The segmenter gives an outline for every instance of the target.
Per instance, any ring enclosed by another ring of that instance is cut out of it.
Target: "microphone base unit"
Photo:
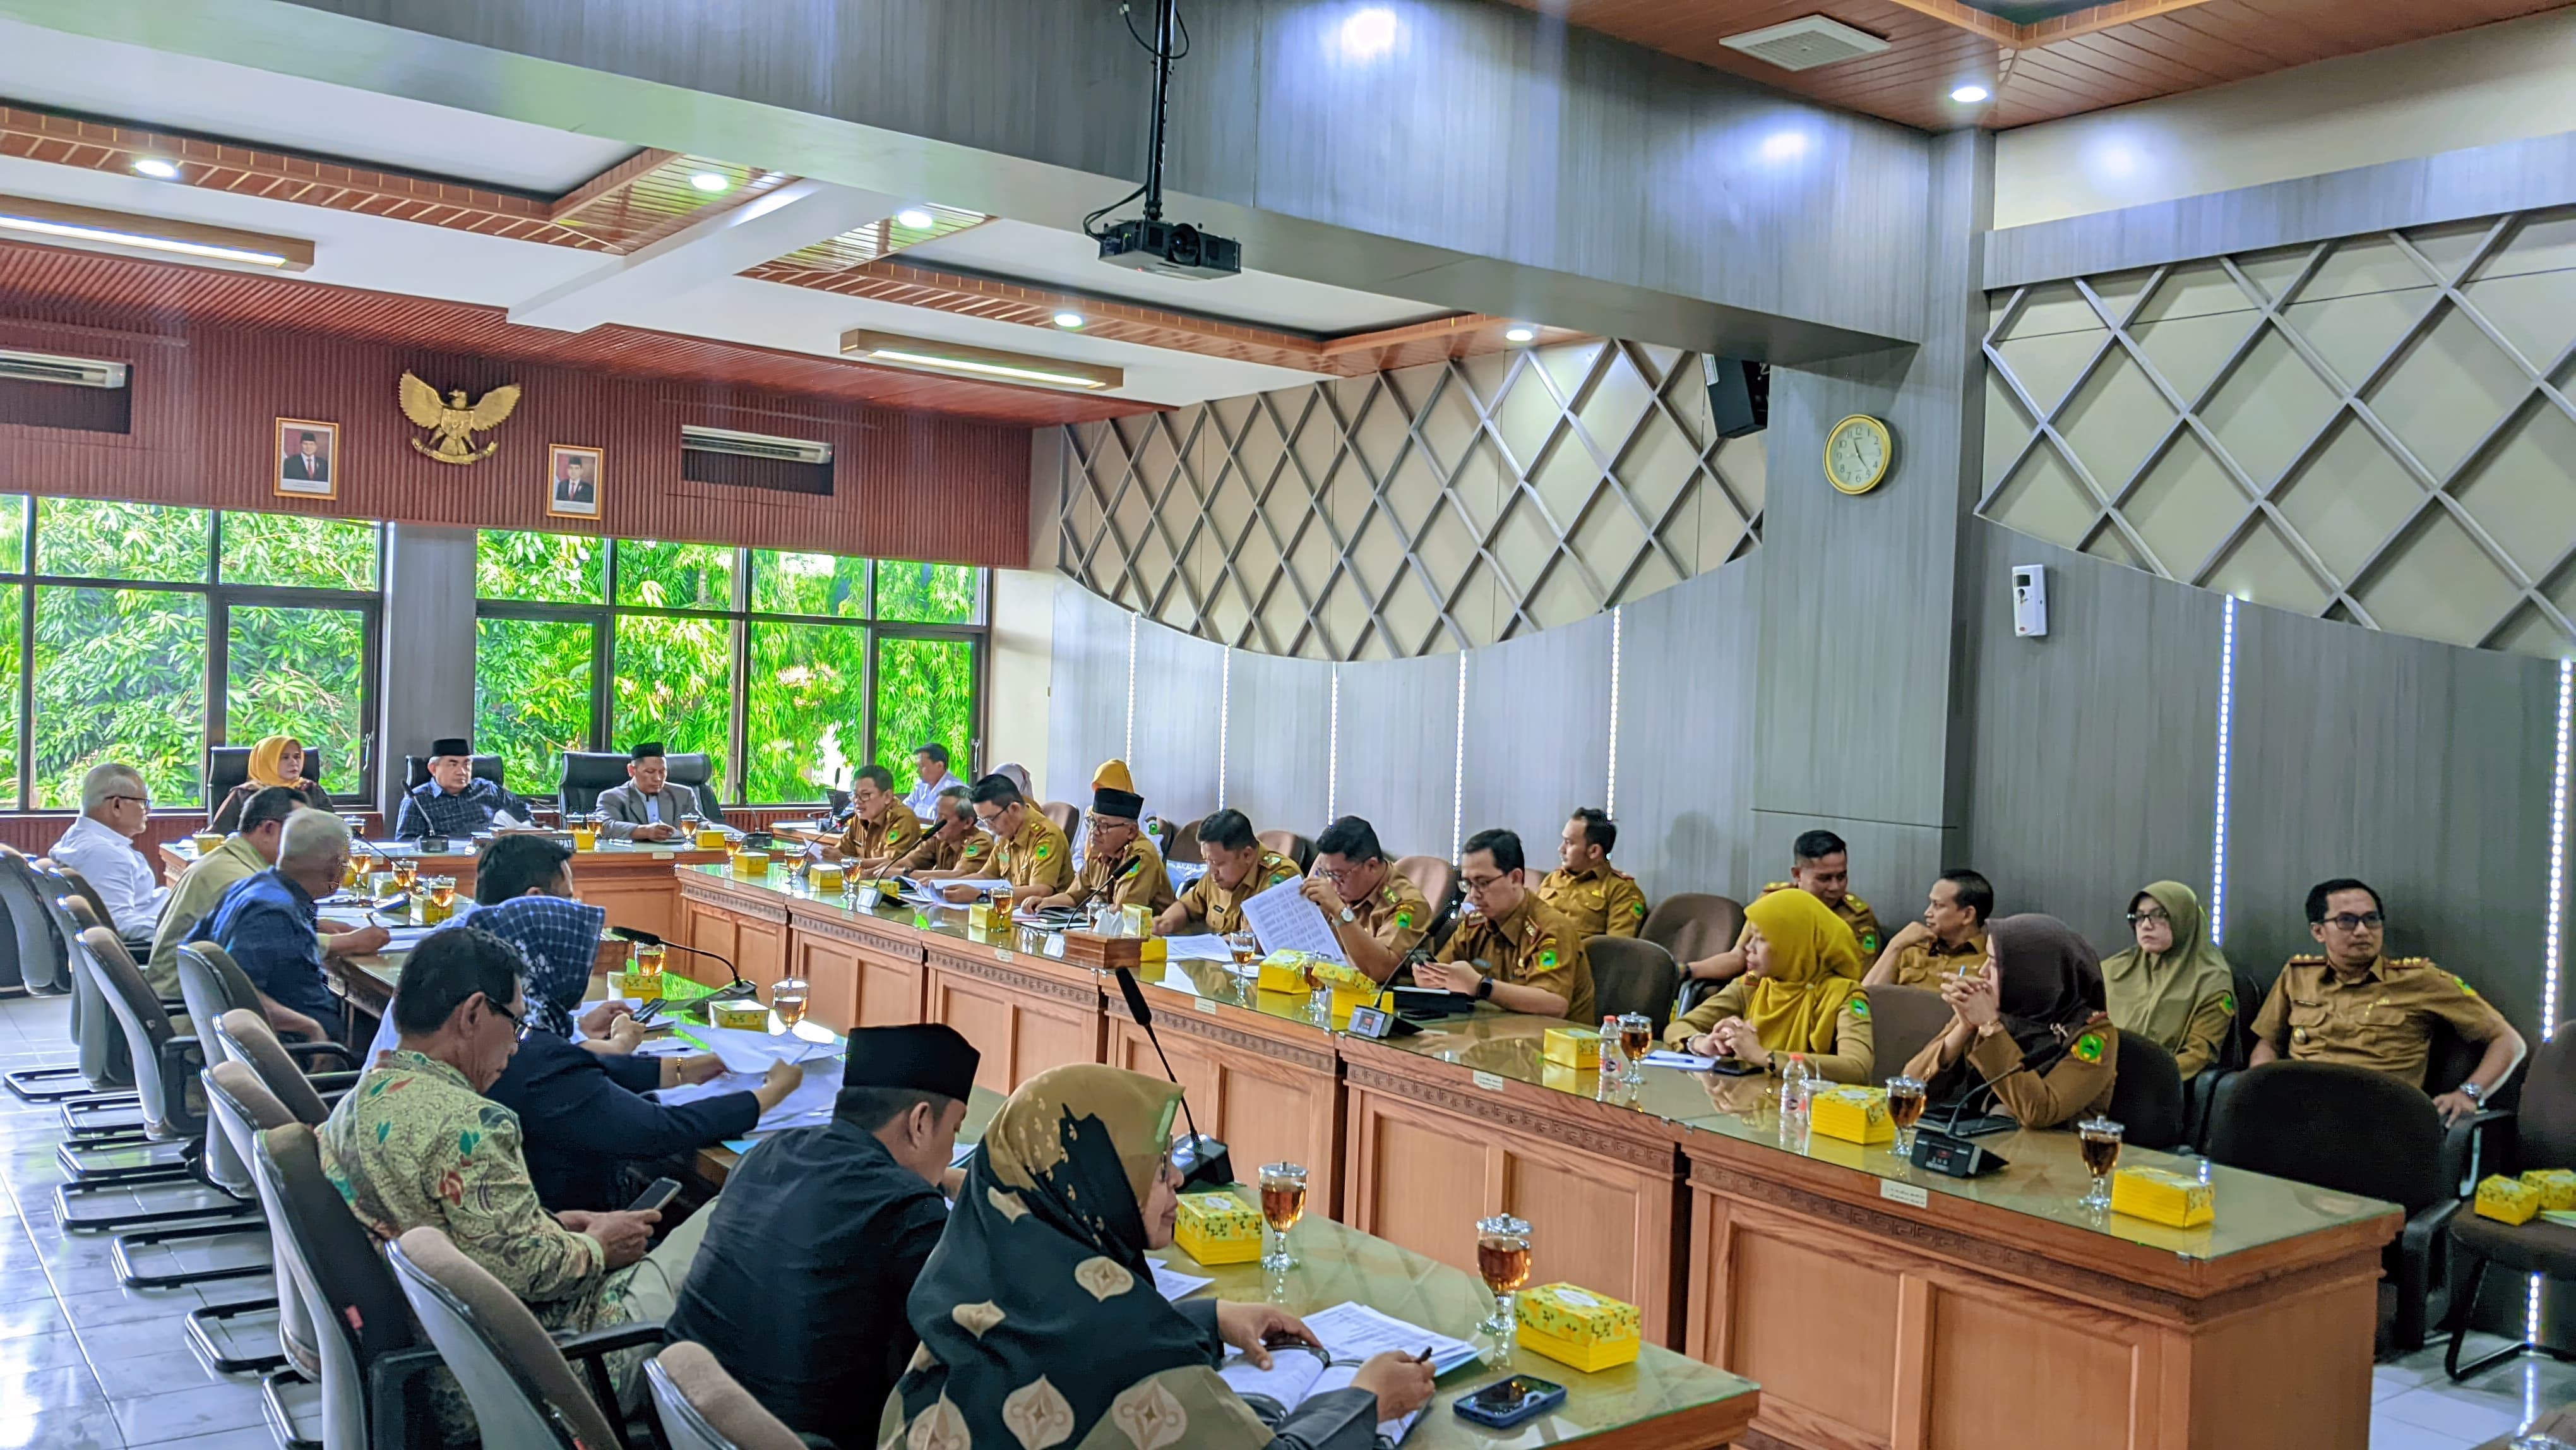
[[[1183,1190],[1225,1190],[1236,1181],[1227,1146],[1209,1135],[1192,1133],[1175,1139],[1171,1151],[1171,1162],[1183,1175]]]

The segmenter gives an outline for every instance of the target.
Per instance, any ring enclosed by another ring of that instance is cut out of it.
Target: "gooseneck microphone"
[[[610,935],[639,945],[659,946],[709,958],[724,966],[733,980],[727,985],[714,990],[701,1000],[712,1001],[737,1000],[756,1000],[757,987],[743,978],[732,962],[718,954],[681,943],[668,941],[655,933],[641,929],[611,925],[608,929]]]
[[[1183,1172],[1183,1188],[1225,1189],[1235,1181],[1226,1145],[1198,1131],[1184,1091],[1180,1101],[1189,1136],[1173,1144],[1172,1163]],[[1132,1017],[1153,1046],[1169,1080],[1180,1086],[1152,1026],[1153,1016],[1131,968],[1120,966],[1115,969],[1122,997]]]

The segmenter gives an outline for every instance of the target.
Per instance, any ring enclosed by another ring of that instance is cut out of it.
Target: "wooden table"
[[[2020,1134],[1992,1143],[2011,1165],[1991,1178],[1960,1183],[1833,1140],[1782,1141],[1768,1083],[1649,1068],[1637,1088],[1542,1061],[1544,1022],[1487,1008],[1392,1043],[1351,1038],[1311,1019],[1306,998],[1258,992],[1218,965],[1154,963],[1138,973],[1156,1030],[1202,1129],[1228,1142],[1239,1177],[1281,1159],[1306,1164],[1317,1209],[1428,1263],[1471,1268],[1473,1219],[1505,1209],[1533,1222],[1535,1281],[1568,1280],[1639,1304],[1650,1341],[1764,1383],[1767,1394],[1746,1443],[1832,1450],[2088,1445],[2140,1450],[2280,1445],[2363,1450],[2379,1252],[2400,1223],[2396,1207],[2219,1168],[2219,1222],[2187,1234],[2074,1206],[2085,1187],[2068,1134]],[[859,910],[771,876],[760,882],[684,867],[683,901],[723,917],[710,931],[775,933],[774,956],[812,972],[814,1016],[835,1026],[888,1020],[917,999],[919,1018],[953,1024],[986,1054],[981,1086],[1001,1092],[1061,1062],[1106,1061],[1157,1074],[1161,1067],[1111,978],[1065,966],[1015,931],[978,941],[957,911]]]
[[[729,852],[684,849],[668,844],[602,841],[594,850],[576,852],[572,867],[577,890],[585,901],[607,908],[610,924],[674,937],[680,929],[677,885],[672,867],[725,861]],[[422,853],[414,841],[360,842],[361,854],[416,861],[421,875],[454,877],[459,895],[471,898],[477,876],[478,854],[463,844],[445,854]],[[193,838],[163,843],[159,849],[166,878],[173,881],[198,859]]]

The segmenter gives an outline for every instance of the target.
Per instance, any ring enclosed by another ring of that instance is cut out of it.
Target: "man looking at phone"
[[[919,1341],[905,1315],[906,1300],[948,1220],[945,1194],[959,1191],[964,1174],[951,1163],[981,1056],[961,1034],[943,1024],[861,1029],[850,1034],[844,1081],[830,1125],[781,1131],[753,1147],[706,1214],[710,1222],[668,1322],[669,1338],[701,1342],[750,1395],[793,1430],[861,1448],[874,1443],[881,1409]]]

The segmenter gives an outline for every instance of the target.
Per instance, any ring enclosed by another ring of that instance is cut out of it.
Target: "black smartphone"
[[[663,1010],[665,1003],[663,998],[657,996],[645,1000],[632,1014],[633,1020],[640,1024],[649,1024],[654,1017]]]
[[[653,1181],[629,1207],[628,1211],[657,1211],[666,1207],[678,1196],[681,1186],[677,1180],[665,1177]]]
[[[1720,1057],[1714,1059],[1709,1070],[1713,1074],[1734,1077],[1760,1075],[1765,1070],[1732,1057]]]
[[[1513,1427],[1564,1403],[1567,1393],[1563,1386],[1526,1374],[1517,1374],[1460,1397],[1453,1404],[1457,1416],[1496,1429]]]

